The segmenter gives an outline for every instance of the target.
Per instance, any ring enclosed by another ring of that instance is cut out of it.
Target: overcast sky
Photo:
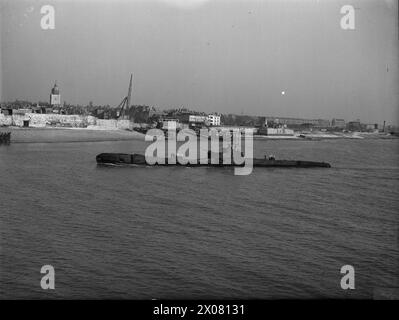
[[[51,87],[56,79],[60,88],[62,101],[74,104],[109,104],[116,107],[127,92],[130,72],[134,77],[132,104],[156,105],[163,109],[183,106],[200,111],[274,116],[358,119],[364,122],[379,122],[398,123],[399,116],[398,19],[397,1],[367,0],[360,1],[308,0],[301,1],[233,0],[207,0],[67,1],[15,1],[1,0],[1,44],[2,80],[1,101],[24,99],[32,101],[47,101]],[[55,30],[42,30],[40,26],[40,9],[45,3],[55,6]],[[340,8],[347,3],[355,7],[355,30],[342,30],[340,26]]]

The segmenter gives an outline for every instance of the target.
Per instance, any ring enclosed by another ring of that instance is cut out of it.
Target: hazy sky
[[[60,88],[62,101],[75,104],[109,104],[116,107],[127,92],[130,73],[134,76],[132,104],[158,105],[162,109],[183,106],[201,111],[276,116],[359,119],[364,122],[379,122],[398,123],[399,116],[398,19],[397,1],[367,0],[360,1],[308,0],[299,1],[235,0],[207,0],[67,1],[31,1],[1,0],[1,44],[2,80],[1,101],[24,99],[32,101],[47,101],[51,87],[56,79]],[[55,7],[55,30],[42,30],[40,26],[40,7],[48,3]],[[342,30],[340,26],[340,8],[347,4],[355,6],[355,30]]]

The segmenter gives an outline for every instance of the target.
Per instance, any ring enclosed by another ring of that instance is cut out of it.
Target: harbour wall
[[[12,124],[12,117],[10,116],[5,116],[5,115],[0,113],[0,126],[11,126]]]
[[[132,130],[133,129],[133,125],[130,120],[126,120],[106,119],[96,119],[95,123],[90,125],[89,128],[95,128],[111,130],[118,129],[128,129]]]
[[[103,119],[98,119],[92,116],[72,115],[48,114],[26,113],[24,114],[20,114],[8,115],[0,114],[0,126],[14,126],[23,127],[28,121],[29,127],[39,128],[48,126],[55,127],[89,128],[94,129],[112,130],[123,129],[133,129],[133,124],[128,120],[119,120],[111,119],[107,120]]]

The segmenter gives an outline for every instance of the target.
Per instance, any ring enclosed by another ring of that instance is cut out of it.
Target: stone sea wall
[[[123,120],[107,119],[109,120],[101,119],[96,119],[96,124],[95,122],[94,126],[104,129],[112,130],[115,129],[132,129],[133,127],[132,122],[131,124],[130,120]]]
[[[133,129],[133,124],[128,120],[117,120],[113,119],[107,120],[98,119],[92,116],[71,115],[49,114],[26,113],[24,114],[20,114],[8,115],[0,114],[0,126],[15,126],[24,127],[24,121],[29,121],[29,127],[37,127],[37,128],[49,126],[58,127],[87,128],[108,130],[119,129]]]
[[[0,126],[11,126],[12,124],[12,117],[10,116],[5,116],[4,114],[0,114]]]

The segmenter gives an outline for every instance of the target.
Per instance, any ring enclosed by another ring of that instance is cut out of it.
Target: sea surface
[[[96,165],[95,156],[102,152],[144,152],[147,144],[141,141],[52,143],[18,143],[0,147],[0,298],[42,299],[46,298],[111,299],[212,298],[270,299],[285,298],[373,298],[376,288],[399,287],[399,140],[357,140],[291,141],[255,141],[255,155],[274,154],[279,158],[330,162],[333,168],[299,169],[255,168],[250,176],[235,176],[230,168],[138,167],[101,167]],[[48,264],[55,268],[55,290],[41,290],[41,267]],[[342,265],[352,265],[355,269],[355,290],[341,290]]]

